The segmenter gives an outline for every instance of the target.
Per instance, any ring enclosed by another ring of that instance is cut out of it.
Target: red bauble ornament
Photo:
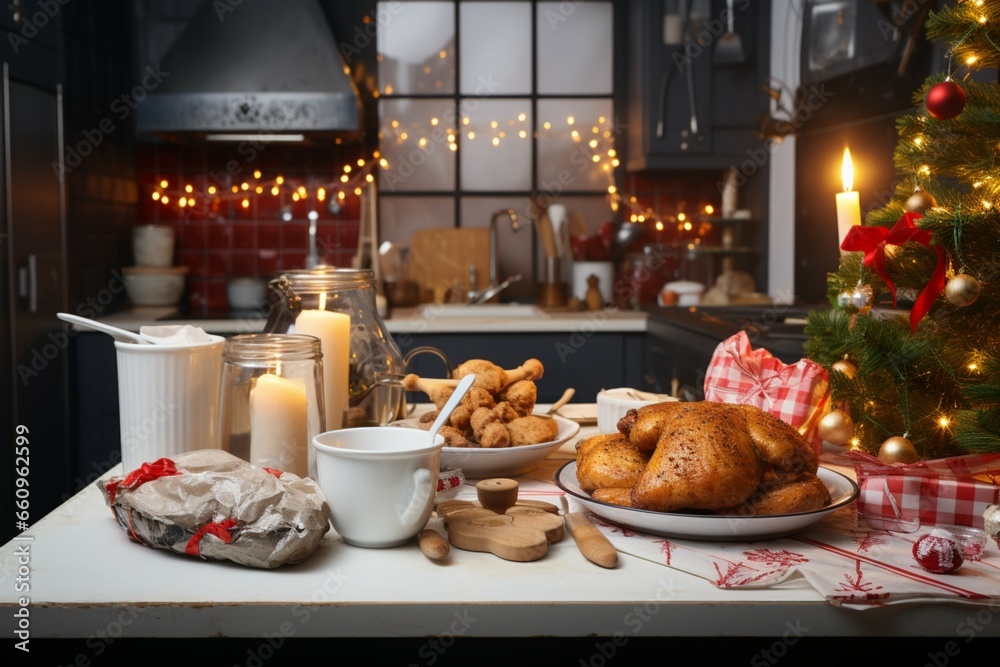
[[[915,560],[921,567],[930,572],[941,574],[953,572],[961,566],[964,560],[962,548],[957,539],[946,531],[935,529],[919,538],[914,545],[912,551]]]
[[[931,116],[939,120],[951,120],[960,114],[966,104],[966,96],[962,88],[957,83],[947,80],[934,85],[928,92],[926,98],[926,107]]]

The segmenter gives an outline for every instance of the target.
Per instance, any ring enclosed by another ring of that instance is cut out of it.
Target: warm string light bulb
[[[251,203],[248,194],[264,195],[265,191],[276,197],[281,197],[288,193],[292,202],[309,200],[310,191],[317,201],[323,201],[327,199],[329,189],[337,187],[337,200],[344,201],[348,189],[356,195],[362,194],[362,185],[373,183],[375,178],[372,172],[378,168],[388,168],[388,161],[375,152],[370,162],[362,158],[356,160],[357,170],[349,164],[344,166],[344,173],[340,183],[320,185],[313,190],[309,186],[299,183],[289,184],[283,176],[279,175],[271,182],[259,181],[263,174],[260,170],[254,170],[253,175],[256,181],[253,185],[246,181],[230,186],[228,191],[221,191],[214,185],[208,185],[203,194],[196,192],[195,186],[190,183],[178,187],[177,196],[172,198],[165,189],[169,187],[168,179],[161,179],[158,183],[159,187],[150,193],[152,200],[166,206],[171,204],[172,199],[176,200],[175,206],[179,209],[208,211],[212,209],[212,202],[229,200],[242,209],[250,209]],[[205,206],[199,208],[199,198],[204,202]]]
[[[589,152],[590,162],[608,177],[609,183],[607,200],[613,212],[624,204],[630,212],[629,219],[638,222],[655,222],[659,231],[664,228],[663,222],[664,218],[651,209],[645,209],[634,201],[624,200],[615,185],[615,170],[622,164],[614,147],[615,136],[609,126],[607,116],[599,116],[595,125],[573,115],[567,115],[565,119],[565,126],[569,131],[569,137],[573,142],[584,144],[576,151],[583,150]],[[470,142],[484,138],[495,148],[510,138],[502,127],[509,127],[511,135],[526,140],[530,134],[528,128],[517,128],[516,123],[527,123],[528,113],[521,112],[510,118],[492,118],[480,127],[476,127],[470,116],[462,116],[459,122],[464,128],[464,138]],[[439,141],[441,135],[411,136],[411,132],[404,128],[400,119],[387,120],[387,129],[379,133],[379,137],[384,140],[387,132],[391,131],[397,145],[412,141],[421,149],[428,151],[432,140]],[[445,137],[449,151],[458,151],[457,134],[453,129],[446,129]],[[350,189],[346,175],[351,173],[350,165],[346,165],[340,179],[344,189]],[[441,118],[431,116],[427,121],[430,127],[441,127]],[[546,120],[541,123],[541,128],[548,133],[553,132],[553,123]],[[715,207],[709,205],[701,208],[706,216],[712,216]],[[705,235],[707,222],[699,226],[698,235]],[[680,229],[692,232],[694,225],[690,223],[685,227],[681,224]],[[587,139],[577,127],[590,128]],[[381,167],[387,170],[388,164],[381,158]],[[410,123],[410,129],[420,127],[419,123]],[[338,198],[342,198],[342,192],[338,192]],[[683,222],[683,213],[679,219]]]

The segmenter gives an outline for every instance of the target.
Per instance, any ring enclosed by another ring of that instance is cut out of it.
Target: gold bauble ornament
[[[854,436],[854,424],[850,416],[840,409],[834,409],[823,417],[818,424],[817,431],[818,435],[825,441],[835,445],[842,445],[848,442]]]
[[[854,363],[847,359],[842,359],[832,363],[832,369],[845,375],[847,378],[852,380],[855,376],[857,372],[857,367]]]
[[[963,273],[958,273],[947,282],[945,289],[945,295],[947,300],[952,304],[959,307],[969,306],[977,300],[980,294],[981,286],[978,280],[967,274]]]
[[[931,194],[926,192],[918,187],[911,196],[907,200],[904,206],[906,211],[913,212],[924,213],[929,209],[937,205],[935,198]]]
[[[917,462],[919,457],[913,445],[907,438],[900,436],[893,436],[884,441],[880,447],[877,455],[878,459],[884,463],[889,464],[897,463],[910,464]]]

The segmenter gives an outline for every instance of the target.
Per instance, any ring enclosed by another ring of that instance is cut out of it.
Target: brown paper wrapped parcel
[[[303,561],[313,553],[330,526],[330,508],[317,484],[312,480],[289,473],[257,467],[222,450],[205,449],[187,452],[146,464],[124,475],[97,482],[116,519],[131,539],[150,547],[164,549],[210,560],[229,560],[249,567],[272,568]]]

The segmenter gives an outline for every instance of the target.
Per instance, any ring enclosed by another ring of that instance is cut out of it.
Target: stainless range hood
[[[183,132],[202,137],[211,134],[236,134],[260,136],[262,140],[274,135],[359,132],[361,115],[359,98],[324,12],[315,0],[243,0],[239,4],[205,1],[158,67],[163,80],[136,109],[138,132],[147,135],[176,135]]]

